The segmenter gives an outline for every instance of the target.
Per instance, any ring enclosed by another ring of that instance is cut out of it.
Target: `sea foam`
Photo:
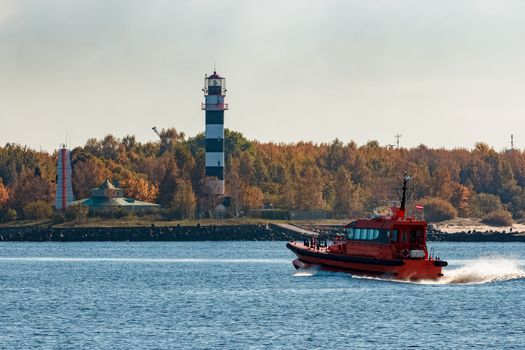
[[[492,258],[484,258],[468,261],[465,265],[455,268],[445,268],[443,271],[444,275],[443,278],[436,282],[440,284],[476,284],[505,281],[517,279],[525,278],[525,271],[518,260],[503,258]]]

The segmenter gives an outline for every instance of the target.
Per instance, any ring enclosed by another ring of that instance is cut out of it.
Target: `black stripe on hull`
[[[207,167],[205,168],[206,176],[211,177],[216,177],[220,180],[224,180],[224,167],[219,167],[215,166],[217,167]]]
[[[205,142],[205,147],[206,153],[215,152],[223,152],[224,150],[224,139],[206,139]]]
[[[367,270],[352,268],[344,268],[337,265],[328,263],[324,263],[321,265],[299,258],[297,259],[305,264],[310,265],[319,265],[322,270],[334,272],[340,272],[356,274],[356,275],[375,276],[382,278],[386,278],[398,276],[398,273],[394,272],[382,272]]]
[[[205,112],[206,124],[224,124],[224,111],[207,111]]]
[[[301,249],[287,242],[287,248],[289,249],[297,255],[301,261],[302,260],[300,255],[307,257],[344,262],[375,265],[390,266],[404,266],[404,261],[395,259],[391,260],[375,259],[359,257],[355,257],[343,255],[326,253],[321,253],[315,252],[308,250]]]

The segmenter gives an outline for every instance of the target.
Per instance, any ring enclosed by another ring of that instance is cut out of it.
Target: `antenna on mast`
[[[407,172],[405,172],[403,178],[402,191],[402,195],[400,208],[403,212],[405,211],[406,203],[406,193],[408,189],[408,183],[411,179]]]
[[[397,134],[395,135],[396,139],[397,149],[401,148],[400,147],[400,139],[402,135],[401,134]]]

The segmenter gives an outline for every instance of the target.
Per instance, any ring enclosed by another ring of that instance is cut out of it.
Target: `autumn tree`
[[[31,202],[42,201],[52,203],[54,199],[55,187],[52,183],[31,171],[23,171],[10,186],[9,195],[9,201],[8,203],[9,207],[16,210],[16,212],[21,213],[24,206]]]
[[[253,186],[247,186],[243,188],[241,199],[241,204],[244,211],[247,212],[252,209],[259,209],[262,207],[264,196],[260,188]]]
[[[345,144],[337,139],[328,143],[299,142],[295,143],[266,143],[248,140],[241,133],[225,129],[226,190],[232,201],[232,211],[236,213],[259,207],[263,201],[271,203],[278,208],[293,210],[332,210],[336,216],[353,216],[365,214],[397,197],[394,189],[400,185],[400,176],[406,171],[414,178],[413,198],[418,200],[427,197],[437,198],[449,204],[462,216],[482,217],[495,210],[508,210],[516,218],[525,217],[525,152],[516,149],[498,152],[484,143],[477,143],[473,149],[433,149],[423,145],[412,148],[390,149],[373,140],[359,147],[353,140]],[[125,188],[126,194],[140,199],[155,200],[153,193],[158,188],[157,203],[170,207],[179,193],[179,182],[190,186],[200,203],[207,199],[201,185],[205,182],[205,137],[204,132],[189,138],[174,129],[160,130],[160,140],[142,143],[130,134],[120,139],[110,134],[101,139],[89,139],[84,146],[72,150],[73,188],[77,199],[88,197],[91,189],[98,186],[107,178]],[[37,151],[24,146],[8,144],[0,148],[0,177],[3,181],[2,199],[8,191],[8,200],[3,199],[3,212],[17,212],[19,217],[23,217],[22,207],[39,199],[53,203],[55,187],[57,154]],[[215,200],[210,200],[210,206],[198,205],[202,208],[216,206]]]
[[[157,198],[159,191],[158,187],[155,185],[142,178],[138,177],[129,176],[120,182],[120,186],[124,191],[125,196],[133,198],[142,201],[151,202],[155,202]]]
[[[138,160],[135,163],[134,170],[138,173],[145,174],[149,182],[159,186],[164,177],[169,170],[178,174],[178,169],[175,162],[173,161],[173,157],[169,155],[163,155],[159,157],[152,156],[148,156]]]
[[[452,219],[456,217],[457,213],[454,207],[447,201],[440,198],[426,198],[421,201],[424,207],[424,211],[425,219],[431,222],[438,222]]]
[[[238,158],[233,158],[229,160],[227,165],[228,173],[226,179],[226,186],[228,190],[229,195],[231,199],[231,206],[234,212],[234,216],[239,216],[241,210],[243,206],[242,203],[242,193],[244,186],[243,182],[240,175],[240,163]]]
[[[359,187],[352,182],[350,172],[343,166],[339,166],[335,175],[334,187],[335,193],[335,202],[333,207],[333,211],[336,216],[347,218],[353,217],[361,213],[362,209],[362,202],[360,196],[361,192]]]
[[[196,206],[196,198],[194,193],[190,182],[185,180],[179,179],[176,184],[177,189],[173,196],[170,207],[170,211],[173,217],[181,219],[193,219],[194,217]]]
[[[0,180],[0,211],[2,208],[7,202],[9,198],[9,196],[8,192],[3,183],[3,181],[1,177]]]
[[[324,209],[325,203],[323,197],[323,186],[320,172],[318,168],[311,166],[305,166],[299,178],[296,179],[298,184],[295,196],[296,209],[310,211]]]
[[[512,226],[513,222],[512,216],[508,211],[504,210],[496,210],[486,215],[482,218],[482,222],[488,225],[493,226]]]
[[[472,195],[471,190],[466,186],[456,182],[452,183],[452,194],[450,198],[450,202],[457,210],[459,216],[464,217],[468,217],[470,214],[470,202]]]
[[[100,159],[91,156],[88,160],[77,162],[73,167],[72,184],[74,193],[78,199],[89,197],[91,189],[95,188],[102,184],[107,179],[113,179],[113,174]]]

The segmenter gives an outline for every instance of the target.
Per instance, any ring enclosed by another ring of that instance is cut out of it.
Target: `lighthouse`
[[[74,197],[72,189],[72,184],[71,179],[72,171],[70,159],[70,150],[64,145],[60,145],[58,152],[57,176],[56,191],[56,199],[55,203],[56,209],[61,211],[65,211],[67,207],[70,203],[74,201]]]
[[[208,195],[224,195],[225,190],[224,181],[224,111],[228,109],[228,104],[225,103],[225,97],[226,91],[225,78],[220,76],[215,71],[209,76],[205,76],[203,89],[205,100],[202,104],[202,108],[205,112],[205,164],[206,186],[206,191]]]

